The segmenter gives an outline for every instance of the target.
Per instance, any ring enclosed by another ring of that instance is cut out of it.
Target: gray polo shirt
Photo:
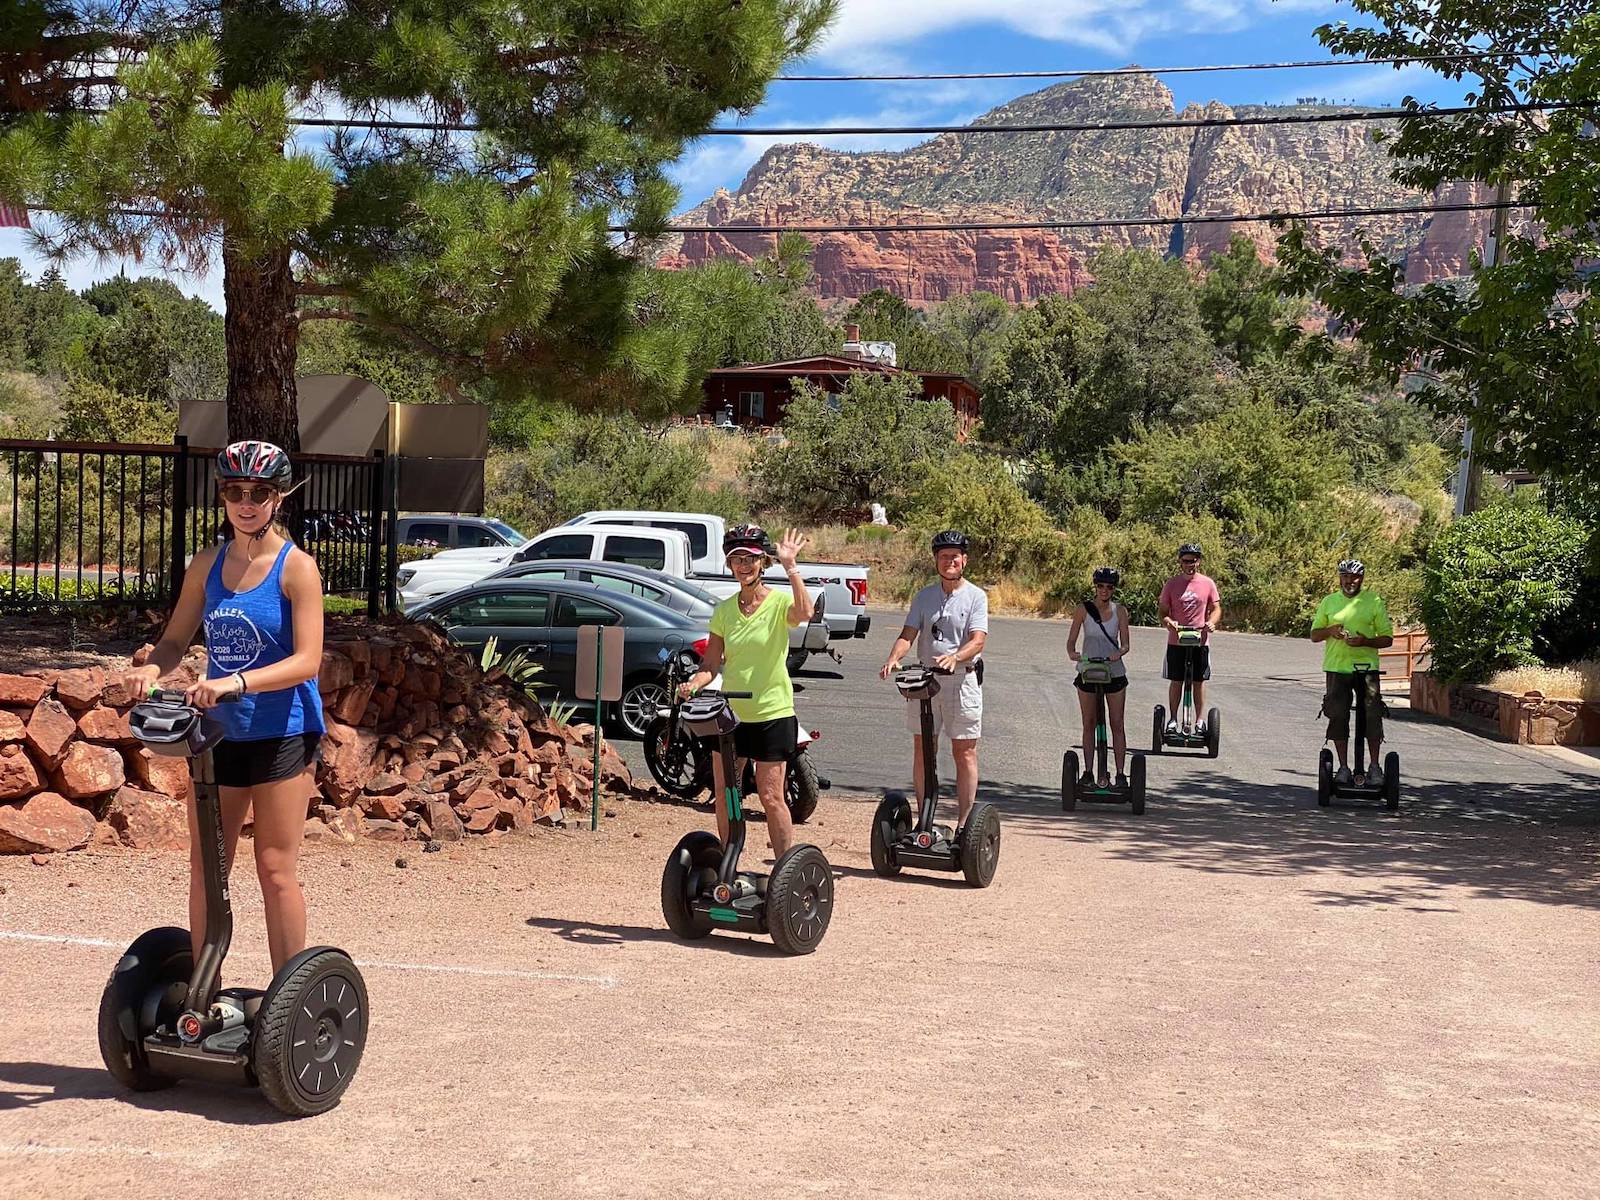
[[[959,588],[947,593],[939,582],[920,589],[914,597],[904,624],[918,632],[916,644],[919,660],[926,667],[934,667],[936,658],[959,650],[973,631],[988,632],[988,610],[986,593],[972,582],[964,580]]]

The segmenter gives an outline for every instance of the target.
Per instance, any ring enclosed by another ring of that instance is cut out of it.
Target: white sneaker
[[[1334,781],[1337,785],[1344,786],[1349,786],[1353,784],[1353,777],[1349,767],[1340,767],[1335,774]]]
[[[1179,733],[1179,728],[1176,720],[1169,720],[1166,726],[1165,731],[1166,735],[1170,737],[1176,737]]]

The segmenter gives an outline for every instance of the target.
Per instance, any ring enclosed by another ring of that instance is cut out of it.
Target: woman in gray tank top
[[[1088,788],[1097,784],[1090,771],[1097,714],[1097,695],[1104,693],[1116,766],[1116,787],[1126,787],[1125,691],[1128,681],[1124,659],[1130,648],[1130,625],[1126,609],[1113,599],[1121,576],[1115,568],[1099,567],[1093,572],[1093,596],[1076,608],[1070,631],[1067,651],[1069,660],[1079,665],[1075,685],[1079,691],[1085,770],[1079,784]],[[1101,787],[1110,781],[1099,780]]]

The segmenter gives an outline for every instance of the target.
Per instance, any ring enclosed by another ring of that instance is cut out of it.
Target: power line
[[[883,223],[840,225],[723,225],[669,226],[663,236],[686,234],[722,234],[952,232],[1056,230],[1168,226],[1190,224],[1247,223],[1343,219],[1391,215],[1416,215],[1535,207],[1531,202],[1514,201],[1501,204],[1494,202],[1470,202],[1406,206],[1374,206],[1343,209],[1263,212],[1243,214],[1200,214],[1169,217],[1113,218],[1005,222]],[[636,232],[625,226],[609,226],[609,233]]]
[[[1146,68],[1132,66],[1123,68],[996,72],[904,74],[823,75],[779,75],[773,82],[884,82],[1078,78],[1098,78],[1143,75],[1162,75],[1381,65],[1398,65],[1441,61],[1452,62],[1518,58],[1524,54],[1541,54],[1542,50],[1528,49],[1520,51],[1489,51],[1454,54],[1356,59],[1335,59],[1233,64],[1187,65]]]
[[[1428,119],[1469,114],[1491,115],[1588,107],[1600,101],[1556,101],[1488,107],[1468,105],[1426,109],[1373,109],[1325,113],[1168,119],[1124,122],[1089,122],[974,125],[718,127],[693,136],[792,136],[1045,133],[1127,131],[1183,128],[1205,128]],[[362,128],[378,130],[447,132],[480,132],[489,127],[473,122],[460,123],[352,118],[292,118],[290,124],[322,128]]]

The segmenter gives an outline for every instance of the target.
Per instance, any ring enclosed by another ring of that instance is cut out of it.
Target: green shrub
[[[1434,669],[1449,678],[1472,682],[1484,680],[1498,669],[1535,664],[1534,636],[1542,624],[1572,601],[1587,535],[1579,521],[1538,508],[1497,504],[1458,521],[1435,539],[1424,568],[1420,606],[1432,643]]]

